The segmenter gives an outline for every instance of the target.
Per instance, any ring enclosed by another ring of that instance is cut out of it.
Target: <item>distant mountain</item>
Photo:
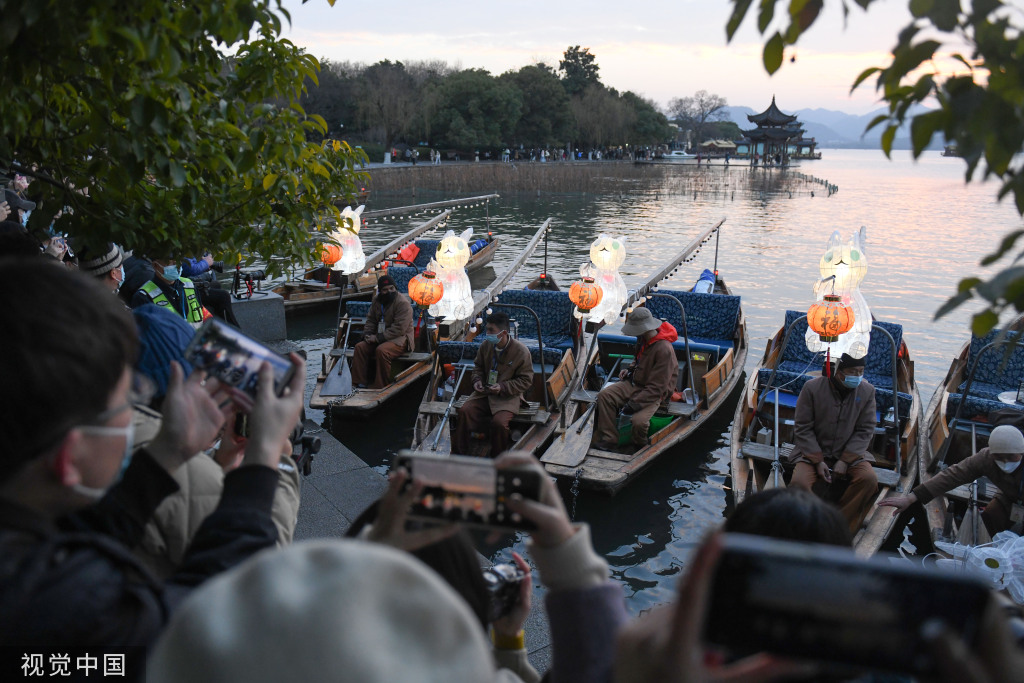
[[[820,147],[849,148],[878,148],[884,127],[878,126],[865,134],[865,128],[877,115],[886,113],[886,109],[882,108],[863,115],[852,115],[844,112],[819,108],[792,111],[783,109],[785,113],[796,115],[804,127],[806,136],[816,138]],[[734,121],[743,129],[749,129],[754,126],[747,119],[748,114],[760,113],[763,109],[755,110],[745,106],[726,107],[728,119]],[[897,134],[894,140],[894,149],[906,149],[910,147],[909,132],[903,128]],[[938,136],[930,147],[934,149],[942,149],[942,139]],[[912,113],[922,113],[929,110],[922,107]]]

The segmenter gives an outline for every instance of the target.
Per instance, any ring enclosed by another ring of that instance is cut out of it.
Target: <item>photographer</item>
[[[0,373],[9,389],[0,395],[0,434],[4,435],[0,490],[0,643],[46,648],[147,646],[163,628],[171,613],[195,586],[276,542],[277,533],[269,513],[278,479],[277,466],[302,407],[304,362],[293,356],[300,369],[282,397],[274,395],[271,367],[262,366],[260,391],[250,414],[254,426],[240,467],[226,477],[219,505],[198,529],[179,568],[165,582],[157,579],[129,552],[141,539],[145,524],[163,499],[178,489],[172,475],[198,452],[210,446],[223,425],[230,396],[217,382],[196,371],[186,381],[180,366],[172,363],[160,430],[146,448],[132,454],[131,404],[142,401],[130,367],[138,349],[135,327],[125,309],[91,278],[40,260],[0,262],[0,288],[18,294],[7,298],[7,312],[13,323],[0,330]]]
[[[216,452],[199,452],[173,474],[179,490],[165,499],[155,511],[134,553],[159,577],[170,576],[181,563],[193,538],[204,520],[215,510],[223,492],[225,475],[238,467],[243,457],[247,440],[235,433],[237,411],[229,410]],[[178,317],[154,305],[146,305],[132,312],[139,334],[140,351],[135,365],[137,372],[153,381],[155,390],[150,406],[134,406],[135,450],[144,449],[158,432],[162,422],[161,408],[169,383],[171,362],[178,362],[188,374],[191,370],[184,358],[184,352],[193,335],[193,329]],[[279,476],[271,513],[278,537],[277,545],[283,547],[292,541],[300,501],[301,477],[291,453],[281,455],[277,468]]]

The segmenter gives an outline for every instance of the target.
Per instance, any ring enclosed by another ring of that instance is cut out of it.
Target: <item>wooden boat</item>
[[[791,468],[786,461],[793,449],[795,407],[799,392],[807,381],[820,375],[825,356],[807,351],[804,339],[807,328],[806,314],[798,311],[787,311],[784,325],[768,343],[757,369],[748,379],[733,421],[731,444],[731,469],[733,493],[736,505],[753,493],[774,485],[777,477],[789,478]],[[858,554],[866,557],[876,552],[895,527],[897,519],[890,508],[879,508],[878,504],[890,491],[909,492],[916,480],[919,451],[923,446],[920,397],[914,378],[914,365],[903,337],[902,325],[874,321],[864,377],[875,386],[876,406],[879,412],[875,436],[869,449],[876,459],[875,470],[879,483],[879,491],[861,529],[855,534],[854,547]],[[776,459],[776,406],[778,411],[778,455]]]
[[[990,412],[997,410],[1024,411],[1024,404],[1017,401],[1018,391],[1024,379],[1024,342],[1017,341],[1000,330],[994,330],[983,337],[972,336],[971,340],[964,344],[952,362],[945,378],[930,400],[926,414],[927,439],[919,470],[920,482],[927,482],[944,468],[952,466],[986,446],[993,425],[990,421]],[[934,499],[924,506],[932,541],[954,542],[958,539],[960,526],[972,504],[983,507],[997,490],[985,477],[978,480],[976,488],[966,484]],[[1009,357],[1004,356],[1009,346],[1014,347]],[[975,529],[969,529],[966,536],[971,536]]]
[[[420,343],[431,346],[420,347],[397,358],[392,365],[392,382],[382,389],[366,388],[349,389],[348,393],[334,394],[324,386],[329,375],[336,371],[345,371],[339,362],[349,363],[355,344],[360,341],[371,302],[347,301],[345,314],[340,318],[333,349],[322,357],[322,366],[309,404],[311,408],[329,409],[335,414],[349,417],[369,414],[429,373],[435,365],[436,343],[442,341],[460,341],[470,332],[471,324],[483,311],[496,293],[505,287],[546,234],[550,223],[549,218],[539,229],[519,257],[484,291],[474,296],[474,312],[467,320],[437,325],[437,340],[433,340],[432,323],[427,322],[427,332],[419,336]],[[409,281],[418,271],[411,267],[396,267],[388,269],[400,293],[406,294]]]
[[[660,456],[692,434],[723,406],[740,381],[748,347],[746,328],[739,297],[731,294],[723,281],[717,278],[713,293],[702,293],[653,289],[685,260],[691,257],[720,229],[724,219],[699,235],[631,296],[626,306],[646,305],[656,317],[670,321],[681,337],[674,345],[679,363],[678,388],[681,400],[671,402],[654,416],[648,445],[630,453],[603,451],[591,447],[596,396],[607,378],[616,377],[620,362],[631,360],[636,338],[595,332],[587,363],[580,365],[558,434],[540,459],[552,475],[578,480],[581,486],[613,494]]]
[[[574,307],[566,292],[534,289],[501,290],[493,285],[487,291],[497,297],[486,306],[488,311],[495,309],[508,314],[512,320],[514,335],[530,349],[534,364],[534,382],[524,396],[526,402],[512,419],[511,428],[515,450],[535,453],[549,441],[558,423],[559,413],[568,396],[570,382],[583,351],[576,334],[578,323],[572,314]],[[471,380],[474,362],[480,343],[471,339],[467,341],[441,341],[438,345],[434,372],[419,409],[411,448],[438,454],[450,454],[452,423],[459,407],[464,404],[473,390]],[[473,452],[465,455],[489,456],[490,440],[475,440]]]

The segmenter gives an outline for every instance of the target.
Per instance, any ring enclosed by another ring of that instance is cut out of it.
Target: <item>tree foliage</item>
[[[512,142],[530,147],[546,146],[563,144],[571,138],[574,130],[574,121],[569,98],[560,80],[551,68],[543,64],[525,66],[517,71],[509,71],[502,75],[501,79],[514,85],[522,93],[522,114],[515,127]]]
[[[522,106],[522,94],[516,87],[493,77],[485,69],[471,69],[456,73],[443,80],[437,87],[438,108],[433,120],[432,128],[442,144],[462,149],[475,148],[479,146],[497,147],[510,137],[519,118]]]
[[[897,129],[909,121],[914,158],[919,156],[939,133],[949,142],[954,142],[966,163],[966,180],[971,182],[983,159],[983,177],[995,176],[1002,180],[998,198],[1013,196],[1018,213],[1024,214],[1024,112],[1024,26],[1019,9],[998,0],[908,0],[912,21],[898,33],[891,60],[886,65],[869,67],[856,78],[851,91],[872,77],[889,110],[872,121],[868,127],[885,126],[881,139],[882,150],[889,156]],[[983,299],[987,308],[973,317],[973,332],[983,334],[993,328],[1002,312],[1011,308],[1024,313],[1024,268],[1016,265],[1024,254],[1016,248],[1024,230],[1016,230],[1006,235],[996,250],[981,262],[988,266],[1015,252],[1014,264],[986,280],[974,276],[960,281],[957,294],[938,310],[938,318],[973,298]],[[802,34],[813,24],[823,7],[823,0],[789,0],[785,28],[772,29],[776,6],[783,0],[761,0],[757,26],[762,35],[769,35],[763,54],[764,67],[772,74],[782,66],[785,47],[795,45]],[[752,0],[733,0],[733,11],[725,29],[731,40],[752,5]],[[956,69],[945,72],[937,60],[951,49]],[[918,105],[935,100],[939,108],[921,112]],[[875,0],[855,0],[855,4],[866,10]],[[850,3],[842,0],[844,15],[850,11]],[[956,51],[965,43],[970,51],[966,54]]]
[[[668,105],[668,113],[670,118],[679,124],[683,130],[694,130],[694,140],[697,145],[704,141],[709,123],[725,120],[727,102],[725,98],[702,89],[698,91],[692,96],[680,98],[673,98]]]
[[[570,95],[580,94],[589,87],[600,84],[598,73],[599,67],[596,62],[596,57],[590,52],[590,48],[582,48],[577,45],[567,48],[559,65],[559,70],[563,75],[562,81],[566,92]]]
[[[307,133],[324,134],[328,126],[319,116],[307,116],[299,103],[306,80],[316,82],[320,64],[288,41],[280,39],[282,9],[278,0],[194,0],[188,3],[142,0],[130,6],[108,1],[67,3],[54,0],[11,0],[4,3],[0,47],[9,57],[0,76],[6,102],[0,113],[0,165],[36,179],[29,192],[41,205],[32,215],[30,228],[38,233],[47,228],[57,211],[67,206],[56,227],[92,244],[112,240],[154,256],[200,253],[206,249],[299,259],[309,257],[308,230],[328,215],[338,213],[331,200],[353,196],[361,155],[343,144],[325,146],[307,140]]]

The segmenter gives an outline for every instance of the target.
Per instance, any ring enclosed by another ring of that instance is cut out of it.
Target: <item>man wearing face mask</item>
[[[172,310],[195,328],[201,325],[205,317],[201,296],[191,280],[181,276],[181,272],[176,260],[172,258],[159,260],[152,259],[154,277],[142,285],[132,297],[131,302],[132,309],[151,303]]]
[[[1024,530],[1024,468],[1020,467],[1024,451],[1024,436],[1019,429],[1010,425],[1001,425],[994,428],[989,437],[988,446],[977,453],[946,469],[925,483],[914,488],[910,494],[893,496],[881,501],[880,505],[895,507],[894,516],[918,502],[924,505],[936,497],[983,476],[987,477],[998,489],[981,514],[990,535],[1009,529],[1020,535]]]
[[[391,382],[391,365],[395,358],[413,349],[414,341],[413,313],[411,303],[407,296],[399,294],[392,277],[385,275],[378,278],[377,293],[372,300],[364,328],[363,340],[355,345],[351,369],[353,386],[364,388],[369,384],[371,376],[375,378],[373,388],[382,388]]]
[[[871,463],[875,460],[868,450],[877,423],[874,386],[863,380],[865,361],[844,353],[833,371],[827,364],[821,376],[807,382],[798,397],[795,415],[795,445],[790,459],[795,465],[790,486],[810,490],[819,479],[831,484],[834,476],[849,478],[849,484],[838,503],[853,535],[857,532],[877,493],[877,478]]]
[[[99,251],[86,248],[76,249],[78,256],[78,268],[80,272],[97,278],[103,287],[114,293],[118,292],[125,280],[124,260],[132,255],[130,251],[126,253],[121,247],[112,243],[108,243]]]
[[[509,448],[511,441],[509,423],[518,411],[524,394],[533,383],[533,362],[529,349],[519,341],[511,338],[509,316],[500,312],[492,312],[487,319],[484,336],[478,338],[482,343],[477,353],[471,380],[474,391],[464,405],[458,409],[457,427],[452,438],[452,452],[458,454],[471,454],[471,433],[490,433],[491,448],[490,457],[495,458]]]

